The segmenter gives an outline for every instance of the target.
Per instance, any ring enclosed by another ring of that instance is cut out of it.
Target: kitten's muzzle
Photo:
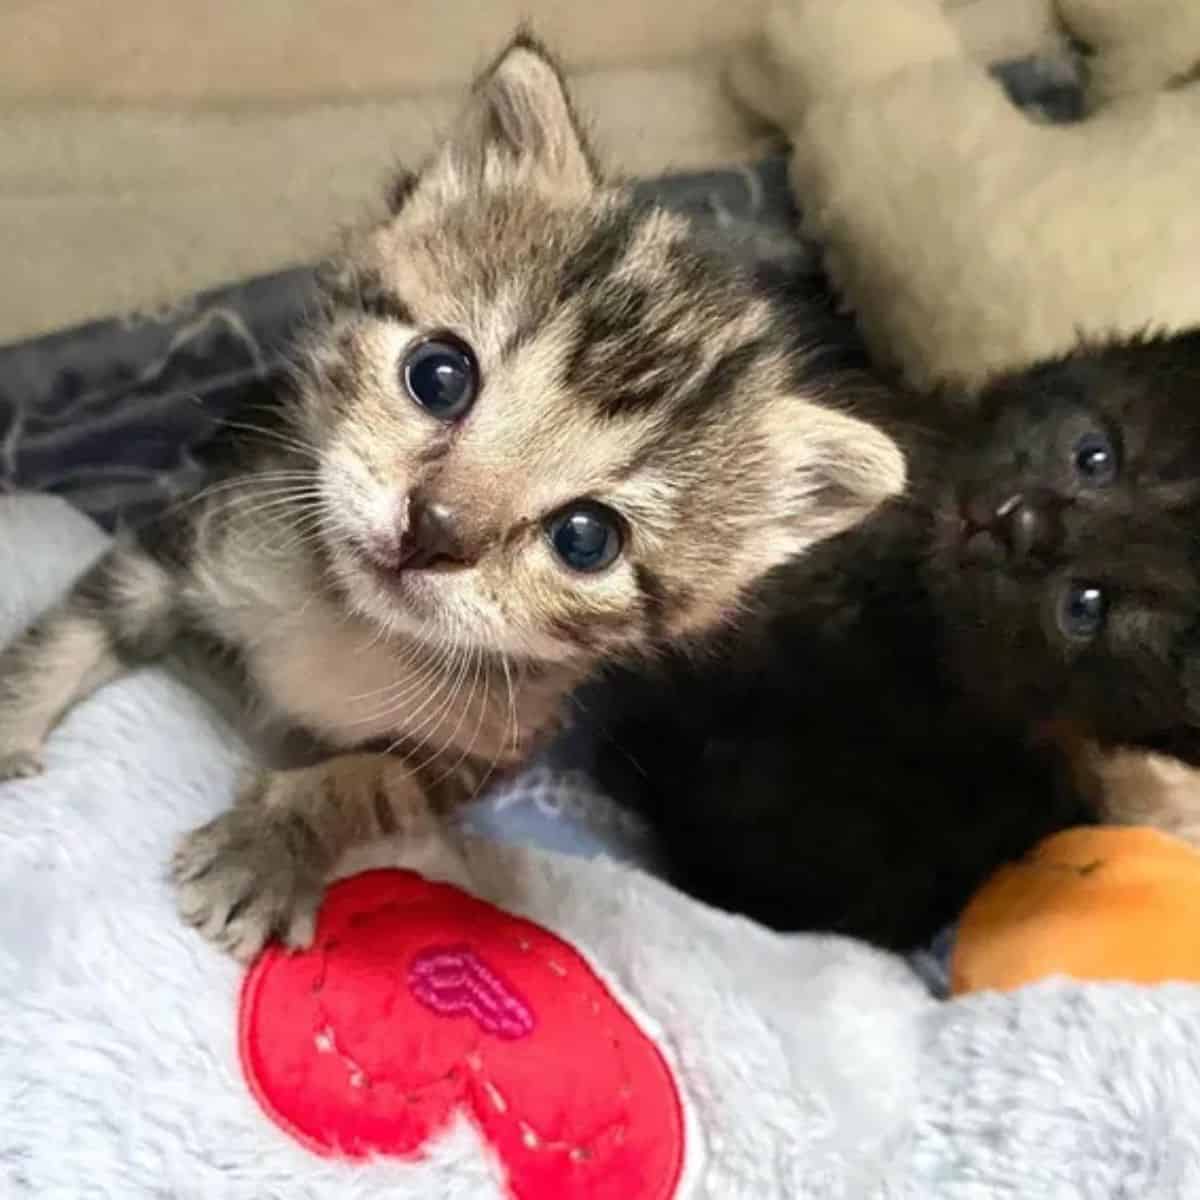
[[[980,492],[965,497],[960,504],[963,546],[970,553],[987,552],[1002,548],[1010,558],[1022,560],[1047,552],[1059,539],[1062,533],[1058,507],[1050,496],[1037,492],[1025,492],[1005,489],[999,492]]]
[[[415,493],[408,501],[404,518],[398,530],[372,537],[368,542],[367,553],[376,566],[391,572],[418,570],[454,570],[472,566],[479,556],[470,546],[453,511],[447,505],[427,500]]]

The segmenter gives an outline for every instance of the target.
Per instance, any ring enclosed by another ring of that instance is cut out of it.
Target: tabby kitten
[[[480,80],[448,145],[418,174],[401,182],[386,221],[353,237],[325,277],[329,310],[312,336],[279,423],[221,483],[158,527],[116,547],[0,658],[0,778],[37,772],[42,741],[67,708],[132,665],[184,647],[235,666],[257,726],[304,733],[333,754],[305,767],[257,772],[234,807],[183,840],[172,867],[183,917],[239,958],[251,957],[273,934],[296,946],[309,942],[324,881],[349,846],[402,830],[423,811],[469,797],[489,772],[516,764],[557,722],[566,694],[598,665],[679,642],[728,620],[749,584],[782,561],[852,524],[904,485],[903,459],[893,440],[851,410],[871,402],[877,388],[823,344],[818,322],[792,312],[757,277],[677,215],[636,203],[628,190],[602,180],[554,67],[537,44],[520,36]]]
[[[708,660],[676,658],[665,677],[626,681],[609,716],[605,779],[651,816],[678,881],[706,899],[784,928],[833,930],[906,949],[950,923],[985,876],[1057,828],[1122,813],[1074,752],[1076,743],[1156,749],[1200,763],[1200,340],[1199,333],[1092,349],[995,381],[974,404],[948,406],[925,431],[906,430],[912,490],[861,525],[775,572],[758,594],[758,615],[717,641]],[[1200,812],[1156,811],[1143,795],[1138,818],[1181,832],[1200,833]],[[1172,807],[1189,796],[1180,788],[1159,794]]]

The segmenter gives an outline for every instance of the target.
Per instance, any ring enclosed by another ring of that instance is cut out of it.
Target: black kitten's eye
[[[566,566],[575,571],[589,573],[600,571],[612,564],[621,552],[623,541],[620,519],[611,509],[592,501],[578,501],[560,510],[549,519],[546,526],[547,534],[555,554]]]
[[[1073,451],[1073,462],[1078,475],[1087,485],[1100,487],[1109,485],[1116,479],[1118,468],[1117,453],[1110,438],[1099,432],[1090,432],[1083,435],[1075,444]]]
[[[450,422],[461,418],[470,408],[476,398],[478,383],[478,371],[474,355],[466,344],[449,334],[440,334],[416,344],[404,357],[401,369],[404,386],[412,399],[439,420]]]
[[[1099,633],[1107,617],[1108,604],[1103,590],[1094,584],[1086,583],[1071,583],[1064,587],[1059,597],[1057,619],[1060,630],[1068,638],[1075,641],[1090,641]]]

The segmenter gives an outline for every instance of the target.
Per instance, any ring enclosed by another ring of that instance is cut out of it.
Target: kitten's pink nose
[[[409,498],[404,526],[401,534],[398,569],[415,570],[435,568],[451,569],[469,566],[474,560],[466,545],[459,525],[452,510],[442,503],[427,500],[417,492]]]

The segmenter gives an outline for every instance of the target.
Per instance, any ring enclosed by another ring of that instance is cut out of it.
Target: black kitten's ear
[[[560,71],[543,47],[527,33],[521,32],[474,84],[468,103],[445,147],[419,182],[444,189],[518,178],[562,194],[585,195],[596,189],[600,176],[593,156],[575,114]]]

